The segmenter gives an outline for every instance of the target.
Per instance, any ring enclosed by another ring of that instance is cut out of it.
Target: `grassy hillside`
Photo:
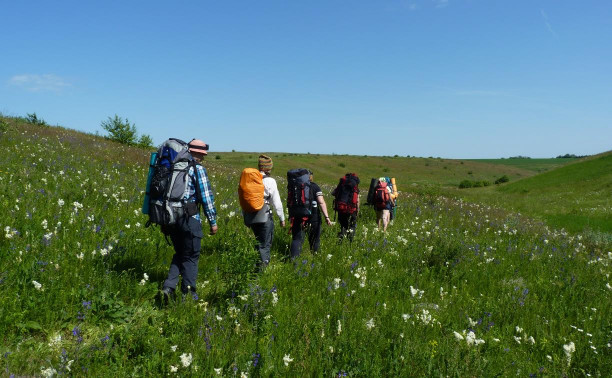
[[[218,235],[203,237],[197,298],[180,298],[166,306],[156,299],[173,253],[158,229],[144,227],[147,218],[140,213],[149,153],[67,129],[31,125],[11,119],[0,119],[0,248],[0,369],[5,376],[168,376],[343,376],[366,377],[391,376],[606,376],[612,369],[610,342],[612,246],[577,234],[568,234],[533,219],[490,206],[431,194],[401,193],[397,217],[387,234],[376,231],[372,209],[363,208],[353,244],[337,242],[338,225],[323,229],[320,253],[312,254],[305,245],[303,254],[293,262],[286,257],[290,237],[277,221],[271,263],[264,273],[257,273],[253,234],[242,224],[236,192],[238,176],[249,154],[210,155],[205,164],[214,187],[219,226]],[[362,176],[376,175],[384,158],[333,157],[275,156],[281,189],[285,183],[282,173],[288,167],[311,164],[327,193],[339,175],[356,163]],[[413,172],[399,171],[406,165],[398,158],[386,158],[395,172],[384,172],[409,182],[438,187],[470,165],[432,159],[409,159]],[[489,174],[503,168],[473,162]],[[435,185],[416,172],[434,172]]]
[[[342,155],[295,154],[270,152],[269,155],[274,158],[275,169],[274,174],[281,176],[285,174],[288,169],[302,167],[311,169],[315,174],[317,181],[332,183],[337,182],[338,178],[347,172],[356,172],[364,179],[364,183],[368,184],[370,178],[383,176],[396,177],[402,189],[421,189],[431,187],[456,187],[463,179],[478,180],[487,180],[494,182],[496,178],[506,175],[513,180],[531,176],[535,174],[533,170],[514,167],[487,162],[487,163],[469,160],[459,160],[436,158],[418,158]],[[229,153],[214,153],[210,155],[210,159],[220,156],[216,161],[240,170],[247,166],[256,167],[258,153],[233,152]]]
[[[540,159],[534,158],[530,159],[524,158],[510,158],[508,159],[479,159],[471,160],[478,162],[504,165],[533,171],[539,173],[551,170],[562,166],[578,159],[574,158],[558,158]]]
[[[539,217],[555,227],[563,227],[574,232],[589,229],[604,233],[608,238],[612,238],[612,151],[599,155],[579,160],[551,171],[493,188],[482,190],[468,190],[458,192],[469,199],[483,201],[519,211],[534,217]]]

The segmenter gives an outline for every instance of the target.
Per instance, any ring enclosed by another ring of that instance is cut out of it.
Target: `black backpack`
[[[290,217],[310,217],[312,210],[312,201],[313,197],[310,185],[310,171],[306,169],[295,169],[287,171],[287,186],[288,192],[287,205]]]
[[[352,214],[357,211],[357,207],[359,192],[358,186],[360,182],[358,176],[354,173],[348,173],[343,177],[341,178],[338,185],[334,191],[335,198],[334,199],[333,207],[336,212],[340,214]]]

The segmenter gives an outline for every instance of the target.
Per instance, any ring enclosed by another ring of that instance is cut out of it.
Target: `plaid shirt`
[[[206,169],[202,165],[198,164],[196,166],[198,174],[198,180],[200,189],[201,197],[198,202],[201,202],[205,214],[211,226],[215,225],[217,213],[214,204],[214,197],[211,185],[207,175]],[[196,202],[196,191],[195,189],[196,179],[193,168],[190,167],[188,173],[190,179],[188,182],[188,187],[185,194],[184,199],[190,202]],[[200,221],[199,211],[194,217]]]

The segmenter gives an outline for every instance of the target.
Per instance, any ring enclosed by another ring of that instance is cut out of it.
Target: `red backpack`
[[[340,178],[339,183],[334,192],[334,200],[333,207],[336,212],[340,214],[352,214],[356,212],[359,195],[359,190],[358,186],[360,182],[358,176],[354,173],[347,173],[344,177]]]
[[[377,210],[382,210],[386,208],[390,200],[390,195],[387,188],[387,184],[385,181],[381,181],[375,188],[374,197],[374,205]]]

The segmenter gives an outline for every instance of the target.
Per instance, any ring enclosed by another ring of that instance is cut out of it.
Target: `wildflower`
[[[149,277],[147,273],[145,273],[143,274],[143,278],[140,282],[139,285],[144,286],[149,279]]]
[[[469,345],[473,345],[475,341],[476,337],[473,331],[471,331],[467,333],[466,339],[466,343]]]
[[[337,289],[340,287],[341,279],[339,278],[335,278],[334,281],[334,288]]]
[[[216,319],[219,321],[222,321],[224,319],[218,315],[216,315]]]
[[[459,333],[455,331],[453,331],[453,333],[455,337],[458,341],[464,340],[464,337]]]
[[[333,355],[334,351],[334,350],[333,346],[329,346],[329,350],[331,354],[332,353]]]
[[[513,336],[515,340],[518,344],[521,344],[521,338],[516,336]]]
[[[291,355],[287,354],[283,357],[283,361],[285,365],[285,366],[289,366],[289,363],[293,361],[293,359],[289,356]]]
[[[518,326],[516,326],[516,328],[515,328],[517,333],[522,333],[523,331],[523,329]]]
[[[575,344],[572,342],[569,343],[562,346],[566,355],[568,366],[572,363],[571,362],[572,355],[575,351]]]
[[[533,345],[534,343],[535,345],[535,338],[534,340],[533,336],[530,336],[526,341]]]
[[[32,283],[37,290],[42,291],[43,289],[42,290],[42,285],[38,282],[34,280],[33,279]]]
[[[553,360],[552,356],[548,355],[546,357],[548,361],[552,362]]]
[[[177,345],[173,345],[175,346],[171,346],[170,349],[173,351],[171,352],[175,352],[177,348]]]
[[[64,200],[60,198],[59,200],[58,198],[57,204],[61,207],[65,204]]]
[[[172,373],[176,373],[178,370],[178,368],[172,365],[170,367],[170,372]]]
[[[332,254],[328,254],[326,258],[327,258],[328,262],[333,256]]]
[[[342,325],[340,320],[338,320],[337,323],[337,334],[340,335],[342,331]]]
[[[43,219],[43,221],[41,223],[42,228],[45,230],[47,229],[48,225],[48,223],[46,219]]]
[[[402,314],[402,318],[406,323],[407,321],[410,317],[410,315],[408,314]]]
[[[365,323],[367,329],[370,330],[375,327],[374,319],[372,318],[366,322],[366,325]]]
[[[184,353],[180,356],[181,362],[181,363],[185,368],[190,366],[192,362],[192,354],[190,353],[188,354]]]
[[[248,378],[248,373],[244,372],[241,372],[241,378]]]
[[[41,375],[45,377],[52,377],[57,374],[57,370],[52,367],[48,367],[50,368],[41,368]]]
[[[272,303],[274,307],[277,304],[278,300],[278,296],[276,292],[272,292]]]
[[[217,375],[221,375],[222,373],[222,368],[215,368],[213,369],[214,371]]]

